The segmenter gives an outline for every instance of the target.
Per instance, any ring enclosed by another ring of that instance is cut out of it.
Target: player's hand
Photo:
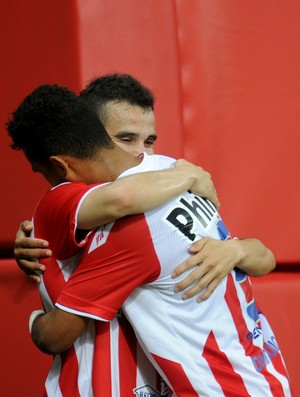
[[[180,292],[191,286],[192,286],[189,290],[184,291],[183,298],[186,299],[190,298],[201,292],[197,299],[200,302],[208,299],[219,284],[230,272],[238,263],[241,258],[241,254],[234,240],[229,240],[221,241],[206,237],[196,242],[190,247],[189,251],[192,255],[175,269],[171,276],[176,277],[195,266],[197,266],[188,276],[175,286],[175,292]]]
[[[189,167],[191,172],[195,173],[196,179],[192,186],[190,190],[195,194],[196,194],[210,200],[215,206],[218,210],[220,207],[220,203],[210,174],[202,168],[191,163],[183,159],[181,159],[176,162],[176,164],[182,167]]]
[[[40,278],[35,272],[37,271],[44,272],[46,268],[44,265],[39,263],[38,261],[43,258],[51,257],[52,253],[48,248],[48,242],[44,240],[40,239],[30,238],[30,233],[33,227],[32,223],[28,221],[23,221],[20,225],[19,229],[16,234],[16,237],[14,249],[14,257],[20,269],[26,273],[31,279],[38,283],[42,280]]]

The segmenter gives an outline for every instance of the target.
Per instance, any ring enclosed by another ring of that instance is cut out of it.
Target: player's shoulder
[[[82,182],[68,182],[66,181],[49,189],[46,195],[55,196],[70,195],[82,192],[85,192],[94,188],[97,187],[102,184],[87,185],[86,183]]]
[[[63,203],[67,205],[70,201],[74,201],[81,197],[89,190],[93,188],[93,185],[87,185],[81,182],[64,182],[52,187],[43,195],[39,201],[36,206],[35,212],[38,210],[45,210],[48,206],[49,208],[56,207]]]
[[[145,153],[143,155],[143,160],[142,164],[146,167],[153,170],[159,170],[173,167],[175,165],[176,161],[175,159],[168,156],[156,154],[149,155]]]
[[[70,182],[66,181],[59,184],[50,188],[47,193],[49,194],[51,192],[61,192],[66,191],[83,189],[87,186],[85,183],[81,182]]]

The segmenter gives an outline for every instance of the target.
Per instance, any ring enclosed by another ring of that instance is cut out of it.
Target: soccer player
[[[99,198],[106,185],[88,186],[76,183],[64,183],[50,190],[40,202],[34,214],[34,227],[37,234],[46,235],[56,258],[61,260],[57,266],[70,270],[62,260],[69,262],[78,249],[78,238],[87,243],[78,268],[74,272],[57,300],[58,308],[36,318],[32,328],[34,341],[49,352],[57,353],[69,348],[81,337],[91,331],[91,319],[97,319],[95,347],[100,348],[103,322],[112,320],[122,304],[144,349],[177,396],[215,395],[246,396],[290,396],[287,376],[276,340],[264,317],[258,313],[247,276],[239,271],[232,271],[217,288],[211,298],[200,305],[191,300],[180,300],[173,290],[174,282],[170,275],[172,264],[184,260],[189,243],[199,237],[209,236],[219,239],[229,238],[229,234],[216,209],[206,200],[187,192],[157,209],[146,213],[122,219],[91,232],[99,223]],[[55,184],[63,178],[70,181],[83,181],[88,174],[88,183],[99,180],[106,182],[118,176],[125,176],[132,173],[167,168],[173,165],[174,160],[159,156],[133,157],[110,144],[100,122],[89,110],[78,98],[66,89],[48,86],[37,90],[23,102],[8,125],[14,148],[22,149],[34,168]],[[94,362],[95,374],[103,362],[95,353]],[[83,135],[85,141],[81,141],[81,156],[74,150]],[[95,395],[104,395],[96,384],[94,388]],[[44,278],[54,277],[48,268]],[[66,148],[64,136],[67,132],[69,144]],[[135,388],[136,395],[144,390]],[[40,104],[38,118],[35,111]],[[50,142],[56,146],[49,148]]]
[[[124,74],[109,74],[93,80],[79,95],[95,110],[112,140],[125,150],[135,155],[145,152],[152,155],[157,137],[155,124],[154,103],[154,97],[150,90],[130,75]],[[217,286],[233,267],[239,264],[246,273],[255,276],[260,276],[274,269],[275,263],[272,253],[258,239],[251,239],[239,240],[235,246],[212,239],[207,238],[195,242],[190,248],[191,256],[173,271],[173,275],[178,275],[197,264],[201,263],[201,267],[197,267],[193,272],[176,286],[177,291],[185,290],[184,298],[191,297],[201,291],[205,291],[198,297],[199,301],[207,299]],[[45,240],[27,238],[27,234],[32,228],[31,224],[26,221],[20,225],[15,244],[15,257],[20,267],[29,274],[36,270],[45,270],[44,265],[35,261],[51,255],[51,250],[42,247],[49,244]],[[219,205],[217,196],[208,174],[203,171],[203,196],[213,201],[218,209]],[[39,276],[34,272],[32,278],[39,282]],[[241,254],[244,258],[241,263]],[[191,285],[190,290],[185,289]]]
[[[184,161],[180,161],[177,166],[172,169],[157,173],[131,177],[120,180],[115,184],[115,188],[111,189],[113,185],[105,187],[109,190],[101,192],[101,202],[99,206],[102,214],[100,223],[105,223],[111,218],[127,215],[132,212],[140,212],[149,207],[153,207],[182,191],[192,187],[192,183],[197,175],[199,192],[206,194],[215,193],[209,175],[201,169],[193,166]],[[102,369],[97,368],[95,378],[105,389],[107,394],[113,397],[132,394],[133,388],[140,384],[147,388],[160,389],[160,378],[151,364],[144,355],[137,342],[134,334],[128,322],[121,315],[106,327],[102,327],[100,349],[96,345],[95,352],[102,351],[101,356],[105,365]],[[53,365],[46,382],[47,396],[66,395],[70,394],[85,396],[91,394],[93,359],[95,340],[90,331],[95,326],[91,324],[86,335],[80,338],[66,354],[56,356]],[[40,287],[45,307],[50,310],[58,295],[77,263],[75,257],[67,263],[63,261],[57,263],[53,256],[54,266],[49,265],[43,283]],[[54,182],[51,172],[47,172],[45,176],[50,183]],[[64,141],[67,146],[69,139],[64,136]],[[76,153],[81,153],[81,144]],[[88,167],[85,171],[88,179]],[[108,365],[110,358],[112,364]],[[108,145],[113,145],[110,140]],[[62,174],[60,178],[66,178]],[[75,367],[76,371],[70,370]]]

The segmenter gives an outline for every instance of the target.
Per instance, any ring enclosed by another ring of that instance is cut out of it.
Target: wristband
[[[29,331],[31,335],[33,323],[38,316],[46,313],[45,312],[44,310],[36,310],[32,312],[29,318]]]

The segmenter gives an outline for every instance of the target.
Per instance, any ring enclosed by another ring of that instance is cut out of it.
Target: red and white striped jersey
[[[45,384],[47,397],[106,397],[139,396],[143,394],[136,394],[135,390],[142,390],[144,394],[149,393],[156,397],[162,396],[162,391],[166,390],[166,386],[148,359],[138,343],[133,330],[125,316],[121,312],[110,322],[102,322],[91,320],[87,328],[77,340],[72,348],[60,355],[56,355]],[[56,261],[52,259],[47,260],[47,271],[43,276],[43,280],[40,286],[40,291],[44,306],[47,311],[51,310],[60,292],[76,267],[78,258],[74,257],[67,261]],[[169,396],[166,391],[165,396]]]
[[[120,311],[111,322],[102,322],[91,320],[87,328],[77,340],[72,348],[60,355],[56,355],[46,381],[45,386],[46,390],[45,395],[49,397],[97,397],[150,396],[154,397],[169,396],[168,388],[146,356],[139,344],[130,323]],[[53,257],[42,261],[48,267],[42,278],[40,289],[41,297],[46,311],[51,310],[61,291],[76,268],[81,255],[80,249],[87,241],[87,236],[78,244],[75,239],[76,219],[76,207],[70,202],[74,200],[82,200],[82,188],[83,195],[93,187],[82,184],[63,185],[51,189],[40,202],[36,208],[33,220],[34,226],[34,236],[49,239],[50,247],[53,251]],[[57,200],[54,209],[49,206],[48,198],[54,194]],[[64,193],[66,187],[72,188],[72,200],[68,199]],[[60,206],[61,202],[68,203],[68,210],[64,211]],[[60,224],[64,226],[61,232]]]
[[[182,300],[181,295],[173,292],[175,281],[171,276],[172,269],[186,258],[189,245],[198,238],[208,236],[220,239],[228,238],[229,234],[217,211],[208,201],[187,192],[157,209],[144,214],[124,218],[100,228],[84,241],[85,247],[78,267],[72,275],[57,300],[56,305],[64,310],[99,320],[113,321],[121,306],[132,324],[141,345],[151,361],[177,396],[183,397],[202,396],[206,397],[219,396],[266,396],[278,397],[291,395],[286,371],[276,339],[266,319],[257,309],[248,277],[235,269],[218,287],[208,301],[197,304],[194,299]],[[93,188],[78,184],[69,184],[56,188],[62,190],[64,198],[60,203],[55,189],[45,198],[46,207],[55,209],[50,216],[68,229],[66,235],[70,237],[69,254],[75,253],[76,214],[82,199]],[[160,169],[172,166],[174,160],[159,156],[144,156],[143,162],[124,174]],[[47,236],[48,240],[58,242],[58,249],[63,249],[66,239],[63,232],[58,236]],[[150,396],[152,392],[145,392],[137,386],[133,392],[138,396]],[[96,339],[95,349],[105,345]],[[94,366],[101,362],[95,354]],[[109,326],[104,321],[97,323]],[[45,205],[41,201],[40,209]]]

